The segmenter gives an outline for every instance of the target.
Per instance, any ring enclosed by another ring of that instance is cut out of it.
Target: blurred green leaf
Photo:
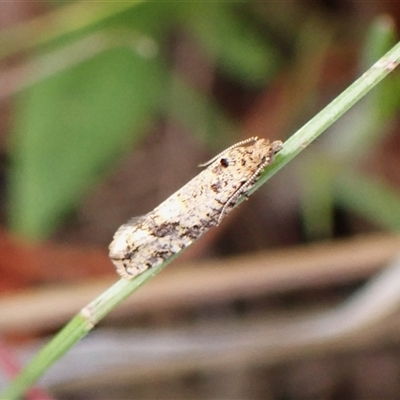
[[[308,157],[303,159],[299,164],[300,168],[296,169],[299,174],[299,180],[301,183],[301,201],[303,229],[306,238],[310,240],[331,238],[334,233],[334,228],[333,207],[334,203],[333,194],[333,184],[332,179],[336,173],[330,164],[326,163],[325,155],[321,154],[314,150],[313,152],[308,152]]]
[[[346,172],[337,176],[335,180],[335,187],[336,185],[335,196],[337,202],[347,209],[371,221],[379,226],[389,230],[396,231],[400,231],[400,193],[384,182],[381,178],[366,176],[356,172],[349,168]]]
[[[400,80],[396,74],[392,74],[376,87],[339,121],[331,129],[330,135],[326,136],[322,144],[325,150],[325,160],[319,160],[317,155],[309,155],[309,159],[305,163],[312,163],[313,158],[317,160],[304,176],[303,202],[305,229],[315,238],[314,232],[325,233],[321,227],[327,227],[334,210],[329,215],[325,206],[333,207],[334,202],[339,202],[341,206],[348,210],[355,212],[363,217],[389,229],[398,229],[400,225],[397,217],[399,196],[385,184],[377,178],[372,179],[354,172],[354,166],[373,149],[386,133],[388,124],[399,106],[400,95]],[[393,21],[386,16],[378,18],[372,23],[365,40],[359,68],[361,72],[370,67],[395,43],[395,33]],[[332,193],[335,197],[331,199],[324,195],[328,185],[333,185]],[[320,181],[316,175],[322,172],[326,175],[326,182]],[[309,188],[310,183],[315,186],[314,190]],[[326,221],[321,220],[325,213]],[[330,170],[330,174],[323,170]]]
[[[331,155],[345,163],[355,163],[374,147],[379,140],[381,140],[385,132],[385,127],[389,121],[389,119],[398,108],[400,97],[400,92],[398,88],[400,81],[395,74],[394,73],[372,91],[341,121],[341,125],[334,128],[334,134],[331,135],[329,142],[328,150]],[[375,19],[371,25],[367,33],[361,55],[358,69],[362,73],[391,48],[396,42],[395,37],[394,24],[391,19],[386,16]]]
[[[376,18],[371,24],[369,28],[364,42],[364,46],[362,50],[360,65],[360,72],[362,72],[370,67],[378,59],[396,43],[396,32],[395,21],[387,15],[383,15]]]
[[[400,102],[400,80],[398,75],[394,74],[387,79],[370,94],[366,99],[367,106],[366,115],[370,119],[369,124],[370,128],[366,135],[367,145],[374,146],[377,139],[381,138],[383,131],[383,127],[398,109]],[[368,32],[363,51],[361,64],[362,70],[369,68],[373,63],[390,49],[396,42],[396,30],[395,21],[387,15],[378,17],[374,20]]]
[[[166,112],[181,123],[185,128],[189,130],[201,140],[208,143],[216,148],[220,148],[232,141],[234,137],[238,134],[238,127],[224,114],[222,109],[214,102],[209,98],[190,86],[177,76],[171,78],[171,81],[168,90],[168,101],[165,102],[167,108]]]
[[[12,54],[21,50],[34,49],[41,54],[41,60],[53,60],[53,65],[46,64],[21,84],[20,89],[34,83],[32,87],[21,94],[17,102],[15,114],[15,131],[10,141],[13,161],[10,174],[9,217],[11,229],[30,238],[44,238],[53,231],[64,214],[69,211],[100,177],[106,166],[142,134],[146,123],[157,110],[179,121],[192,133],[219,146],[227,136],[236,133],[236,128],[215,102],[174,76],[168,79],[165,66],[138,56],[149,57],[143,49],[153,38],[162,43],[179,24],[191,30],[218,64],[234,76],[253,86],[265,81],[276,69],[278,58],[275,51],[251,24],[247,25],[245,16],[240,14],[241,7],[231,3],[191,4],[138,2],[139,6],[121,6],[115,1],[107,5],[81,2],[63,5],[42,16],[0,33],[0,41],[3,45],[3,55]],[[100,32],[106,41],[105,46],[123,46],[133,50],[112,49],[78,65],[85,57],[74,59],[64,56],[77,48],[74,44],[83,42],[84,37],[101,38]],[[33,61],[29,65],[41,65]]]
[[[256,86],[264,82],[276,72],[279,64],[279,55],[272,45],[268,44],[268,39],[257,33],[252,25],[246,23],[246,19],[243,15],[239,17],[239,13],[233,9],[232,3],[209,3],[206,8],[202,3],[192,3],[188,9],[189,13],[183,14],[185,18],[183,22],[189,31],[192,31],[213,58],[227,73],[249,85]]]
[[[106,165],[142,135],[146,123],[155,112],[158,99],[162,92],[162,69],[155,60],[149,61],[140,57],[133,52],[122,49],[114,49],[62,73],[37,84],[21,95],[16,107],[15,116],[16,127],[11,143],[13,161],[10,179],[10,223],[13,230],[28,237],[35,238],[45,237],[52,231],[64,213],[72,208],[77,199],[98,180]]]

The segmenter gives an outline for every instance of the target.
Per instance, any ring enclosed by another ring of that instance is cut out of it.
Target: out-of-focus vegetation
[[[305,16],[305,8],[292,4],[267,5],[250,2],[184,3],[165,2],[97,3],[78,2],[52,5],[40,16],[1,32],[0,39],[3,57],[10,57],[24,52],[23,66],[7,72],[5,78],[19,78],[4,95],[15,95],[12,129],[8,142],[11,161],[9,174],[8,219],[13,231],[31,238],[46,238],[58,227],[66,213],[74,209],[82,198],[98,182],[106,177],[113,165],[143,137],[155,121],[172,118],[202,142],[209,142],[217,149],[233,142],[238,134],[238,126],[211,91],[205,91],[177,69],[176,49],[184,36],[192,42],[190,50],[201,52],[213,75],[225,77],[251,93],[264,90],[278,79],[286,79],[284,89],[293,93],[288,97],[289,108],[282,117],[290,119],[277,134],[287,136],[302,121],[320,108],[318,99],[323,95],[320,79],[326,69],[331,50],[340,38],[340,28],[345,27],[354,38],[348,45],[364,39],[363,48],[357,56],[359,66],[355,70],[362,71],[388,49],[395,41],[394,27],[388,16],[376,21],[368,31],[351,30],[346,20],[330,19],[319,10]],[[310,151],[330,158],[332,163],[322,163],[319,155],[311,155],[301,170],[301,180],[303,188],[303,221],[306,234],[312,237],[326,237],[332,234],[333,208],[335,204],[354,210],[392,229],[398,229],[398,223],[380,216],[382,187],[361,197],[368,203],[357,209],[351,181],[344,185],[334,183],[380,140],[398,107],[399,79],[390,78],[340,123],[324,142],[326,148]],[[398,214],[397,207],[388,211],[389,205],[384,209],[392,215]],[[262,129],[268,137],[269,125]]]
[[[4,219],[11,231],[24,238],[40,240],[59,234],[82,208],[96,220],[111,220],[105,236],[108,243],[116,227],[137,212],[136,205],[124,215],[106,214],[103,209],[120,209],[114,199],[121,197],[127,203],[140,196],[145,210],[150,210],[150,199],[160,201],[180,186],[172,178],[200,161],[194,158],[209,146],[211,154],[249,136],[258,135],[274,140],[288,138],[363,73],[398,40],[395,24],[400,15],[394,2],[346,2],[340,1],[228,2],[92,2],[22,2],[18,10],[29,10],[13,24],[1,19],[19,3],[0,3],[0,105],[8,119],[0,124],[1,146],[7,206]],[[303,368],[319,352],[318,342],[328,354],[350,357],[363,340],[360,331],[396,308],[398,287],[379,285],[366,293],[373,303],[362,303],[363,294],[354,296],[360,306],[350,315],[346,306],[333,308],[359,284],[386,265],[398,250],[398,238],[376,236],[301,248],[287,249],[285,245],[381,229],[400,229],[400,202],[398,112],[400,97],[400,79],[396,70],[270,181],[268,195],[253,196],[242,220],[239,211],[204,238],[202,254],[227,254],[276,246],[283,250],[246,256],[216,265],[184,269],[184,275],[161,275],[159,289],[146,285],[143,299],[125,312],[123,326],[143,327],[145,334],[132,340],[129,332],[126,343],[135,342],[139,350],[133,363],[124,364],[113,346],[111,351],[121,369],[101,365],[108,372],[93,385],[97,397],[104,385],[110,391],[135,377],[151,399],[164,392],[161,384],[153,386],[143,348],[164,349],[171,345],[170,338],[176,338],[177,360],[183,361],[179,328],[192,329],[194,319],[201,329],[208,328],[213,315],[219,327],[202,342],[209,355],[183,365],[149,355],[155,360],[151,377],[162,382],[169,373],[191,378],[169,397],[198,397],[209,390],[213,397],[260,398],[271,392],[271,398],[298,398],[309,393],[331,393],[324,398],[339,398],[344,379],[349,387],[343,393],[353,393],[344,368],[338,367],[335,374],[346,377],[325,389],[327,379],[336,379],[329,358],[323,368]],[[92,302],[86,313],[77,315],[85,334],[113,307],[101,309],[111,298],[105,291],[98,302],[99,286],[67,287],[64,294],[50,284],[113,273],[104,243],[86,232],[80,236],[75,229],[75,242],[98,244],[94,251],[53,244],[30,246],[1,231],[3,250],[0,258],[1,290],[46,282],[49,293],[34,293],[10,307],[7,296],[0,297],[3,332],[56,329],[83,305]],[[30,367],[31,383],[82,334],[73,324],[46,349],[49,355]],[[381,323],[381,333],[394,348],[397,329]],[[156,338],[152,347],[146,341],[155,325],[169,337]],[[282,369],[289,386],[276,379],[280,363],[289,365],[289,373]],[[282,326],[270,314],[287,317],[289,311],[297,316]],[[192,330],[190,348],[198,356],[198,336]],[[235,366],[224,383],[220,383],[236,352]],[[218,343],[222,344],[220,371],[215,376]],[[367,389],[369,377],[351,377]],[[104,346],[91,358],[97,369]],[[297,375],[290,368],[302,353]],[[141,186],[142,192],[124,196],[127,190]],[[328,305],[320,317],[315,311],[324,301]],[[277,363],[275,371],[265,373],[263,367]],[[367,371],[374,358],[365,359],[362,368]],[[232,331],[237,333],[238,341],[229,346]],[[194,390],[195,395],[182,395],[185,386]],[[398,372],[390,393],[397,393]],[[117,290],[118,302],[129,293]],[[60,374],[69,389],[68,372]],[[138,277],[143,283],[154,269]],[[371,336],[364,346],[380,341]],[[393,297],[379,302],[382,293]],[[83,217],[78,228],[89,225]],[[375,373],[379,385],[384,374]],[[28,385],[20,374],[21,388]],[[215,381],[211,391],[208,375]]]
[[[228,3],[215,3],[205,6],[200,3],[149,2],[125,4],[109,2],[101,3],[80,2],[61,6],[32,21],[2,32],[0,42],[10,55],[14,46],[16,51],[23,47],[28,51],[27,74],[20,85],[15,107],[13,132],[9,141],[12,160],[10,175],[9,218],[12,230],[33,238],[47,237],[56,228],[65,212],[76,206],[82,195],[101,179],[110,167],[143,136],[151,122],[171,114],[202,140],[232,135],[233,125],[213,101],[183,81],[174,71],[167,50],[173,36],[181,31],[195,38],[200,49],[205,52],[215,66],[248,85],[256,87],[267,83],[277,71],[280,56],[267,36],[261,35],[252,24],[256,16],[242,4]]]

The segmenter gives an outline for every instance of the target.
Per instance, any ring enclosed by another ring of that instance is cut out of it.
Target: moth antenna
[[[241,141],[229,147],[214,157],[210,160],[204,163],[197,165],[200,167],[205,167],[211,164],[226,153],[231,150],[244,144],[250,143],[251,142],[255,142],[259,140],[260,139],[256,136]]]

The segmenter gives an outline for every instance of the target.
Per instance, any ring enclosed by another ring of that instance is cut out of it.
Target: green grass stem
[[[82,338],[105,316],[126,298],[157,274],[179,254],[177,254],[160,266],[147,271],[130,281],[120,280],[84,308],[40,351],[0,395],[1,399],[10,400],[20,398],[31,385],[35,384],[38,379],[46,372],[48,368]],[[286,141],[283,149],[276,157],[275,163],[268,168],[251,192],[253,192],[262,185],[272,176],[305,148],[375,86],[397,66],[400,60],[400,43],[398,43],[366,72],[347,89],[305,125]]]

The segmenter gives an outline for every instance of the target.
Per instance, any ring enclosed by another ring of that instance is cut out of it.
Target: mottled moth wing
[[[199,174],[148,214],[131,220],[118,229],[110,246],[110,257],[115,265],[118,273],[125,278],[130,279],[149,268],[158,266],[170,257],[188,246],[213,226],[218,225],[224,216],[228,214],[236,204],[241,196],[246,194],[254,185],[264,168],[273,162],[274,156],[282,147],[282,142],[276,141],[271,143],[264,139],[250,138],[228,148],[205,164],[206,168]]]

